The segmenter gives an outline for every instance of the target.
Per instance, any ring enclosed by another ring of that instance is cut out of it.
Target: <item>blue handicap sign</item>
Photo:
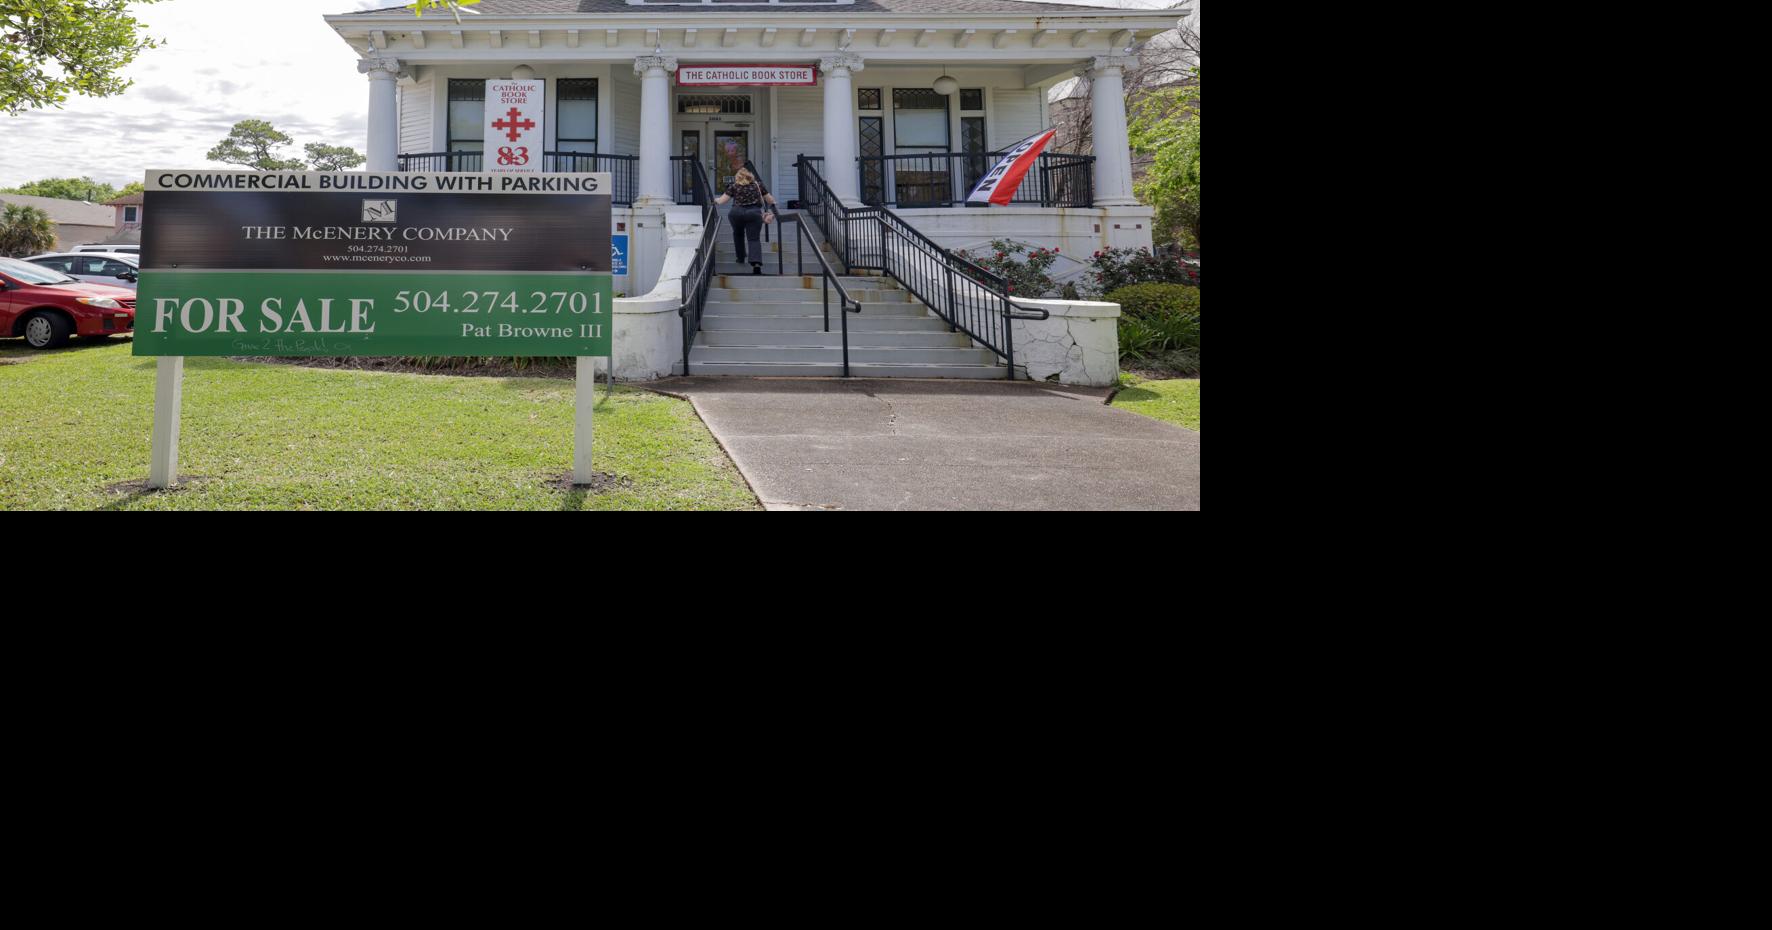
[[[612,275],[626,275],[628,271],[628,248],[629,236],[625,235],[612,235],[612,250],[611,271]]]

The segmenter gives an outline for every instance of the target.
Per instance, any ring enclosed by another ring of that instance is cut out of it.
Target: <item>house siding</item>
[[[777,151],[781,162],[779,200],[784,201],[799,198],[798,178],[793,166],[799,155],[822,156],[823,122],[823,88],[780,87],[776,96],[776,127]]]
[[[432,131],[434,80],[426,79],[415,84],[402,87],[400,93],[400,136],[399,145],[401,153],[423,153],[433,151]]]

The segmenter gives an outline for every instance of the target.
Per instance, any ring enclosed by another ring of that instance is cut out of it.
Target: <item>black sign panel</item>
[[[256,269],[423,272],[429,270],[610,272],[611,268],[610,197],[543,193],[450,195],[410,192],[149,191],[143,202],[142,266],[146,269]]]

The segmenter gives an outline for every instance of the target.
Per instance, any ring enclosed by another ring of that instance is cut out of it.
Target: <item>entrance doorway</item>
[[[724,191],[746,160],[756,158],[752,146],[754,122],[749,94],[696,94],[678,94],[675,121],[677,143],[676,154],[696,158],[706,169],[716,193]],[[681,191],[690,190],[690,179],[684,166],[685,175],[679,181]]]

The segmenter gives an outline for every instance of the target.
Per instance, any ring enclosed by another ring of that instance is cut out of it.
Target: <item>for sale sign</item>
[[[486,82],[483,167],[486,172],[538,172],[542,170],[545,145],[545,82],[540,80],[490,80]]]
[[[597,356],[610,354],[612,298],[610,229],[610,174],[234,172],[159,170],[147,173],[134,354],[158,356]]]

